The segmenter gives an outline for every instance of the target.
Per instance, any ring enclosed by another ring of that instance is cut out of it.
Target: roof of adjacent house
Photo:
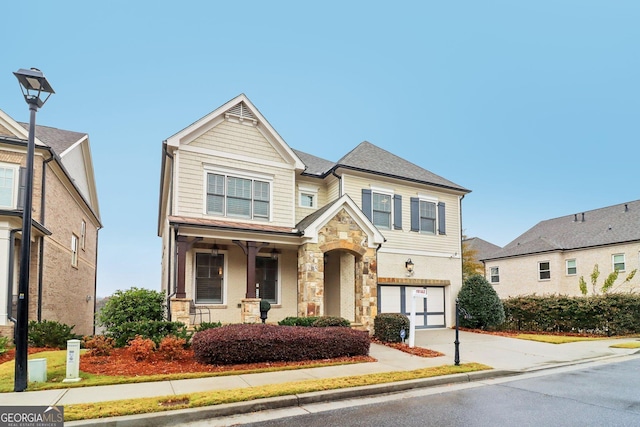
[[[500,246],[491,243],[487,241],[477,237],[472,237],[463,240],[463,243],[466,244],[468,249],[475,251],[475,259],[480,260],[485,259],[492,255],[496,252],[502,249]]]
[[[502,249],[483,259],[494,259],[525,255],[537,253],[578,249],[631,242],[640,241],[640,200],[634,201],[546,220],[539,223],[511,242]]]
[[[36,135],[38,139],[53,149],[56,154],[60,155],[71,146],[87,135],[86,133],[63,130],[51,127],[36,125]],[[25,130],[29,130],[29,123],[18,122]]]
[[[306,168],[304,174],[318,176],[325,176],[333,170],[344,168],[382,175],[395,178],[462,191],[468,194],[469,190],[387,151],[365,140],[335,163],[297,150],[293,150],[305,164]]]

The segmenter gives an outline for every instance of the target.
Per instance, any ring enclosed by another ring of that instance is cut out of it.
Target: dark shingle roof
[[[569,215],[540,222],[500,250],[491,255],[489,259],[494,259],[549,251],[577,249],[621,243],[625,242],[640,241],[640,200],[638,200],[580,213]]]
[[[326,174],[333,168],[343,167],[392,177],[467,192],[471,191],[454,183],[368,142],[364,141],[335,163],[295,150],[294,151],[306,165],[305,174],[321,176]]]
[[[476,260],[481,260],[486,258],[496,252],[502,249],[501,247],[486,241],[480,238],[474,237],[463,240],[463,243],[465,243],[469,249],[476,252],[475,257]]]
[[[41,141],[53,149],[56,154],[60,155],[68,148],[86,135],[86,133],[75,132],[44,126],[36,125],[36,137]],[[27,130],[29,129],[29,124],[20,122],[18,123]]]

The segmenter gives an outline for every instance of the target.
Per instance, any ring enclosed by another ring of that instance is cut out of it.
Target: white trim
[[[304,185],[298,184],[298,190],[297,195],[298,203],[297,203],[299,207],[307,209],[317,209],[318,205],[318,195],[319,187],[317,186]],[[304,194],[311,196],[312,200],[311,206],[307,206],[302,204],[302,197]]]
[[[399,249],[387,248],[384,246],[378,250],[378,253],[393,254],[399,254],[409,256],[422,256],[431,257],[444,258],[461,259],[460,255],[453,255],[449,252],[440,252],[422,251],[416,250],[409,253],[406,249]]]
[[[393,196],[395,193],[393,189],[386,188],[373,185],[370,185],[370,190],[373,192],[391,195]]]
[[[78,251],[79,245],[79,237],[74,233],[72,233],[71,240],[71,266],[75,268],[78,268],[78,261],[79,255]]]
[[[223,218],[246,221],[264,224],[266,222],[272,222],[274,205],[274,181],[275,177],[273,175],[257,173],[253,171],[246,171],[232,168],[216,167],[209,165],[203,165],[203,192],[202,197],[203,203],[202,207],[204,217],[210,217]],[[227,181],[228,177],[250,180],[252,182],[251,215],[250,217],[235,216],[227,214]],[[208,174],[221,175],[225,177],[224,188],[225,208],[223,214],[209,213],[207,210]],[[253,183],[257,181],[269,183],[269,210],[267,218],[257,217],[254,214],[253,204],[255,201],[253,190]]]
[[[11,209],[17,209],[18,197],[19,186],[20,174],[20,165],[15,163],[10,163],[0,162],[0,168],[9,169],[13,171],[12,193],[11,198],[10,204],[6,206],[0,204],[0,208]]]
[[[440,200],[436,197],[422,193],[417,193],[417,196],[419,200],[424,201],[435,203],[437,204],[439,201]]]
[[[203,167],[205,172],[209,172],[224,175],[233,175],[234,177],[251,179],[265,181],[273,181],[275,177],[273,174],[267,174],[251,171],[229,167],[220,166],[203,163]]]
[[[80,245],[80,249],[85,250],[86,242],[86,234],[87,230],[86,225],[86,221],[83,219],[82,218],[81,225]]]
[[[283,255],[284,254],[280,253],[277,261],[276,294],[276,302],[270,304],[275,305],[282,305],[281,282],[281,270],[282,264],[281,260]],[[257,257],[270,258],[270,254],[257,254]]]
[[[615,263],[616,265],[615,258],[617,256],[622,256],[624,265],[624,268],[617,271],[621,272],[625,272],[627,268],[626,256],[625,253],[616,253],[611,255],[612,267],[612,271],[615,271]]]
[[[180,147],[180,150],[187,152],[209,156],[215,158],[222,158],[228,160],[233,160],[264,166],[270,166],[278,168],[293,170],[295,169],[292,165],[283,162],[279,162],[263,159],[258,159],[255,157],[251,157],[243,155],[218,151],[200,147],[189,146],[185,145]]]
[[[88,135],[85,134],[85,135],[66,149],[58,156],[61,158],[63,157],[71,151],[76,147],[81,144],[86,140],[88,140]]]

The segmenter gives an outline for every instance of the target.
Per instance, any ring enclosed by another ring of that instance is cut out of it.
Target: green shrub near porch
[[[404,328],[405,334],[405,339],[409,337],[410,324],[409,319],[406,315],[397,313],[380,313],[374,319],[374,338],[384,342],[401,342],[402,338],[400,333]]]

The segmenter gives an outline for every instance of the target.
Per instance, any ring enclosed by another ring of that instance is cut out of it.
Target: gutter
[[[343,193],[343,189],[342,187],[343,183],[342,180],[342,176],[337,175],[335,171],[336,169],[337,168],[332,168],[331,170],[331,174],[337,178],[339,182],[339,191],[338,198],[340,198],[341,197]]]
[[[41,323],[42,317],[42,305],[43,283],[44,255],[44,236],[40,238],[38,267],[37,304],[37,321]],[[46,188],[46,176],[47,164],[55,159],[53,155],[50,151],[51,157],[43,162],[42,167],[41,190],[40,220],[40,222],[44,227],[45,223]]]

